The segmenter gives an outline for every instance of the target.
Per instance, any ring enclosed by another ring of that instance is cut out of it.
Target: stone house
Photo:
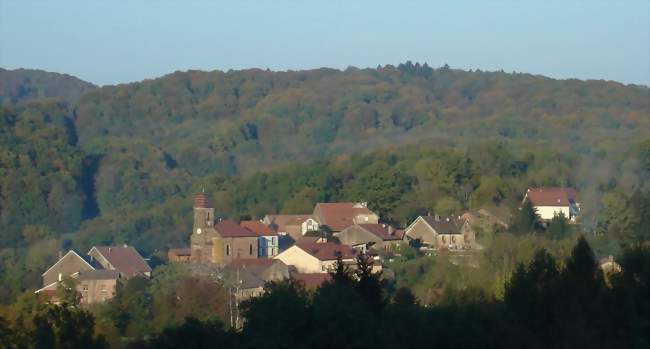
[[[151,277],[151,268],[137,251],[132,247],[124,245],[122,246],[93,246],[86,256],[81,255],[72,250],[69,251],[47,270],[43,274],[43,287],[35,292],[44,295],[50,302],[57,303],[57,289],[65,277],[71,277],[75,282],[77,291],[81,296],[81,305],[87,305],[102,302],[111,298],[115,295],[121,279],[128,279],[136,276]]]
[[[443,218],[439,216],[420,216],[413,221],[405,231],[406,241],[418,241],[424,248],[443,249],[468,249],[477,247],[475,238],[475,234],[468,221],[460,219],[460,217],[447,217]]]
[[[313,214],[314,219],[324,228],[330,232],[337,233],[355,224],[377,224],[379,220],[379,216],[375,213],[368,209],[366,203],[341,202],[339,203],[319,203],[315,206]]]
[[[378,224],[355,224],[346,228],[340,232],[335,234],[342,244],[349,245],[363,253],[365,253],[370,249],[377,251],[396,251],[404,241],[404,230],[398,230],[387,224]]]
[[[274,258],[282,261],[287,265],[295,267],[297,273],[327,273],[333,269],[339,255],[342,257],[342,261],[347,264],[354,265],[357,251],[348,245],[337,244],[332,242],[324,242],[322,243],[298,243],[277,255]]]
[[[574,222],[580,206],[577,202],[577,197],[575,189],[566,187],[539,187],[537,188],[529,188],[526,193],[522,202],[530,201],[539,217],[544,220],[550,220],[556,215],[562,213],[569,221]]]

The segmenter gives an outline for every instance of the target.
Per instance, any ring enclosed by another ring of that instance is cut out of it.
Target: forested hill
[[[14,105],[35,99],[46,98],[60,98],[69,102],[74,102],[83,94],[97,88],[92,84],[84,81],[70,75],[47,72],[42,70],[24,69],[8,70],[0,68],[0,105]]]
[[[602,81],[556,80],[538,76],[497,72],[472,72],[408,63],[374,69],[319,70],[279,72],[256,70],[220,72],[177,72],[151,81],[98,88],[60,74],[0,71],[0,264],[0,283],[12,286],[0,289],[0,303],[12,301],[18,293],[40,284],[40,274],[54,261],[64,236],[80,251],[94,244],[129,243],[146,255],[164,256],[167,248],[187,245],[191,222],[191,194],[203,187],[213,197],[219,216],[237,218],[278,212],[307,213],[316,201],[364,200],[385,219],[403,226],[419,213],[434,212],[453,214],[489,205],[513,211],[528,185],[576,186],[583,200],[583,225],[621,237],[636,236],[650,218],[650,88]]]
[[[479,138],[498,138],[531,140],[583,153],[598,149],[606,143],[637,138],[650,130],[650,92],[648,88],[601,81],[555,80],[538,76],[497,72],[469,72],[442,67],[438,69],[408,63],[395,67],[389,66],[363,70],[351,68],[343,71],[329,69],[289,72],[275,72],[259,70],[203,72],[199,71],[177,72],[158,79],[98,89],[83,96],[78,105],[76,123],[82,148],[91,150],[108,139],[139,139],[163,149],[180,167],[200,176],[212,173],[234,174],[297,160],[309,161],[326,156],[416,142],[433,138],[456,144],[465,144]]]

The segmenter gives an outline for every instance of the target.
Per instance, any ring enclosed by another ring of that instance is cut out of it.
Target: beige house
[[[357,255],[357,251],[351,247],[346,245],[337,244],[330,242],[322,243],[299,243],[291,247],[274,257],[275,259],[279,259],[287,265],[295,267],[297,273],[326,273],[333,270],[338,256],[340,255],[344,263],[354,264]]]
[[[573,223],[579,210],[579,203],[576,202],[576,193],[575,189],[571,188],[543,187],[538,188],[529,188],[526,193],[523,202],[530,201],[539,217],[544,220],[550,220],[556,215],[562,214]]]
[[[375,213],[368,209],[366,203],[341,202],[339,203],[319,203],[315,206],[313,214],[314,219],[323,227],[333,233],[337,233],[355,224],[375,224],[379,223],[379,216]]]
[[[342,244],[349,245],[365,254],[369,249],[387,251],[395,251],[404,241],[404,230],[398,230],[387,224],[381,224],[356,224],[346,228],[339,233],[334,234]]]
[[[412,241],[417,240],[423,247],[437,249],[445,248],[446,249],[466,249],[478,247],[475,240],[475,234],[468,221],[463,220],[458,217],[420,216],[405,230],[405,236],[408,241]]]

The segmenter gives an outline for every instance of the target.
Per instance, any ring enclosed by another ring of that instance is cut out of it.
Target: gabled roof
[[[223,237],[233,238],[240,237],[257,237],[260,236],[256,233],[241,226],[233,221],[229,220],[221,220],[214,226],[215,230]]]
[[[576,196],[576,192],[574,188],[554,187],[540,187],[536,188],[530,188],[527,190],[526,197],[534,206],[560,206],[565,207],[570,205],[570,203],[575,203]]]
[[[340,231],[354,224],[355,224],[354,218],[359,215],[377,215],[362,204],[351,202],[340,202],[338,203],[318,203],[314,210],[315,216],[318,211],[321,224],[325,225],[334,231]]]
[[[308,219],[313,219],[313,216],[309,214],[294,214],[290,215],[284,214],[279,214],[275,215],[267,215],[266,218],[270,224],[274,225],[276,230],[282,232],[286,231],[286,226],[295,226],[300,225]]]
[[[44,275],[66,258],[77,258],[84,262],[86,264],[92,269],[96,269],[88,260],[77,253],[73,250],[70,250],[64,255],[54,264],[43,273],[42,276]],[[68,257],[68,255],[72,256]]]
[[[389,224],[358,224],[358,226],[371,233],[375,235],[385,241],[394,240],[403,240],[404,230],[400,230],[392,228]]]
[[[131,276],[134,275],[144,275],[144,273],[153,271],[147,263],[137,251],[131,246],[124,245],[120,246],[95,246],[87,253],[90,254],[94,249],[101,255],[117,270],[123,274]]]
[[[465,222],[455,217],[439,217],[439,218],[432,216],[420,216],[425,222],[439,234],[462,234],[461,228]]]
[[[356,257],[358,251],[347,245],[331,243],[332,242],[319,243],[305,242],[303,243],[297,243],[295,246],[322,261],[336,260],[339,254],[343,259],[352,259]]]
[[[245,228],[255,233],[260,236],[277,236],[277,233],[275,232],[270,228],[261,222],[259,221],[255,221],[249,220],[251,221],[240,221],[240,225]]]

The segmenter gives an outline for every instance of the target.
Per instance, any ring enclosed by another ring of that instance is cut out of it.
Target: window
[[[226,255],[229,256],[230,254],[230,250],[229,245],[226,245]]]
[[[88,286],[89,285],[85,284],[83,286],[83,291],[87,292],[88,290]]]
[[[251,243],[249,246],[249,255],[252,255],[253,253],[253,247]]]

